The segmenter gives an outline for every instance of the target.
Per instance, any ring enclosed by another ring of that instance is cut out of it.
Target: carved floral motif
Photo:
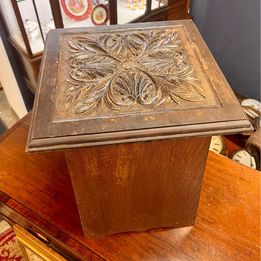
[[[180,104],[185,101],[190,102],[197,102],[206,99],[199,85],[200,81],[196,77],[187,55],[177,31],[166,29],[150,30],[143,31],[130,31],[113,33],[95,34],[87,36],[74,36],[69,42],[70,62],[70,68],[68,80],[68,85],[66,88],[66,103],[69,109],[77,114],[81,113],[85,113],[94,108],[105,106],[110,109],[115,110],[120,110],[123,108],[141,105],[144,106],[162,104],[171,99],[175,103]]]

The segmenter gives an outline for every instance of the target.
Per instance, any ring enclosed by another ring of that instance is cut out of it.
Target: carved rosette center
[[[126,70],[130,70],[134,68],[135,67],[133,63],[129,62],[123,62],[121,65],[122,69]]]

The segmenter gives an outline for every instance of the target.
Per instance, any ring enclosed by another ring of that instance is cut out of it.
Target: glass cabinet
[[[160,12],[164,15],[166,11],[166,7],[168,6],[168,2],[167,0],[161,1],[163,0],[153,0],[149,1],[143,0],[117,0],[117,23],[119,24],[123,24],[131,22],[136,22],[141,21],[145,19],[149,16],[154,13],[158,15],[156,20],[163,20],[164,17],[159,16]]]
[[[16,45],[17,45],[27,53],[29,57],[32,57],[43,51],[45,37],[49,30],[55,28],[53,18],[49,1],[35,0],[34,1],[28,0],[2,0],[0,2],[0,6],[2,13],[9,35],[10,40]]]
[[[62,16],[62,22],[64,28],[77,27],[86,27],[98,25],[106,25],[110,23],[109,18],[109,4],[108,0],[101,0],[103,1],[96,0],[94,1],[90,0],[80,1],[76,1],[60,0],[59,3]]]
[[[37,81],[42,53],[44,48],[44,44],[46,36],[49,30],[56,28],[85,27],[114,24],[123,24],[131,22],[148,21],[167,20],[168,0],[59,0],[55,1],[51,0],[1,0],[0,5],[1,17],[4,22],[7,35],[10,42],[14,48],[15,52],[24,72],[24,77],[29,88],[34,92]]]

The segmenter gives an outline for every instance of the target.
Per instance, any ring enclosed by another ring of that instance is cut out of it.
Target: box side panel
[[[144,142],[103,146],[74,150],[69,150],[65,152],[83,227],[86,236],[100,236],[129,231],[140,231],[160,227],[177,227],[193,225],[195,218],[208,150],[210,138],[189,138],[191,139],[168,140]]]

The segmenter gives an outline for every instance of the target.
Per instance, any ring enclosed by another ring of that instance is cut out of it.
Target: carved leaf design
[[[150,39],[148,44],[146,48],[147,51],[154,50],[165,49],[174,48],[180,44],[180,40],[177,40],[178,37],[177,32],[173,31],[171,32],[166,30],[162,30],[164,31],[154,32],[152,31],[150,35]]]
[[[104,46],[106,46],[106,49],[110,51],[109,52],[114,54],[122,60],[126,60],[132,57],[133,56],[137,56],[143,52],[148,37],[146,34],[142,33],[134,33],[132,34],[107,34],[101,37],[100,36],[99,42]]]
[[[116,77],[112,83],[111,87],[107,96],[106,99],[110,105],[109,106],[117,109],[117,107],[122,106],[131,106],[137,103],[141,105],[146,105],[155,103],[160,96],[160,91],[149,76],[139,71],[125,71]]]
[[[139,106],[158,105],[170,100],[178,104],[182,104],[182,102],[198,102],[206,99],[200,86],[200,82],[197,78],[189,59],[180,39],[177,31],[165,29],[155,30],[151,30],[146,31],[124,32],[112,33],[94,34],[87,37],[83,36],[77,36],[72,38],[69,42],[69,50],[71,54],[69,62],[70,70],[69,72],[68,85],[66,89],[66,101],[68,108],[77,114],[82,113],[86,113],[92,109],[105,106],[110,109],[115,110],[121,110],[121,108]]]

